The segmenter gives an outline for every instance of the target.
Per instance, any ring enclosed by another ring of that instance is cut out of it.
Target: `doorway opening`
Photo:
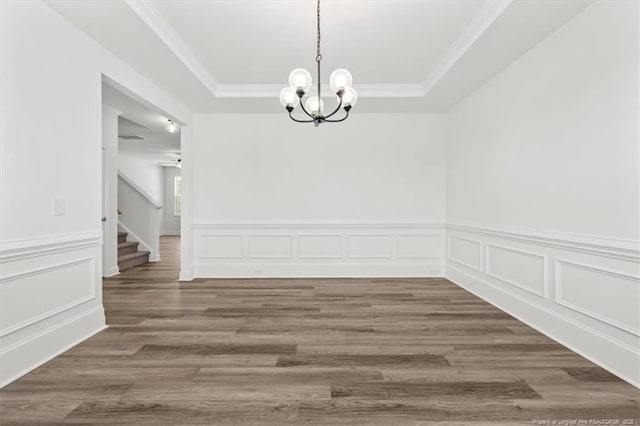
[[[102,127],[102,169],[103,277],[110,277],[130,268],[141,267],[162,260],[163,249],[171,251],[170,258],[179,262],[182,206],[181,139],[180,123],[164,112],[103,76],[102,89]],[[178,247],[177,255],[173,246]]]

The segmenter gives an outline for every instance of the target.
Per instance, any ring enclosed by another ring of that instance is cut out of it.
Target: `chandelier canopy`
[[[320,76],[322,57],[320,47],[321,38],[320,25],[320,0],[317,0],[317,50],[316,54],[317,70],[317,95],[303,100],[304,96],[308,93],[312,85],[312,76],[308,70],[301,68],[294,69],[289,76],[289,86],[284,88],[280,93],[280,101],[287,111],[292,120],[301,123],[312,123],[316,126],[325,122],[340,122],[346,120],[352,107],[356,104],[358,97],[357,93],[352,86],[352,77],[349,71],[343,68],[335,70],[330,76],[329,83],[331,90],[336,94],[338,105],[335,110],[328,114],[324,115],[324,103],[322,99]],[[308,118],[300,119],[293,116],[293,111],[299,105]],[[330,119],[342,108],[345,112],[344,116],[336,119]]]

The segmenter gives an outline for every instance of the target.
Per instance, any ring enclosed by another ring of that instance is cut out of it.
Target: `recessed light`
[[[178,125],[174,123],[171,119],[168,119],[168,121],[166,125],[165,126],[165,131],[169,132],[170,133],[178,133],[179,131],[180,130]]]

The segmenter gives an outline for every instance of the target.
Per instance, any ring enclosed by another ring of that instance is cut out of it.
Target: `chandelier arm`
[[[346,111],[346,115],[343,118],[335,120],[325,120],[326,122],[335,123],[341,122],[346,120],[349,116],[349,111]]]
[[[302,100],[302,98],[300,98],[300,106],[303,112],[309,117],[313,119],[315,118],[314,115],[310,114],[306,109]]]
[[[325,119],[329,118],[336,114],[340,109],[342,105],[343,102],[342,97],[340,97],[340,101],[336,109],[331,113],[325,116]]]
[[[292,111],[289,111],[289,117],[294,121],[300,123],[310,123],[314,121],[315,120],[303,120],[297,119],[292,115]]]

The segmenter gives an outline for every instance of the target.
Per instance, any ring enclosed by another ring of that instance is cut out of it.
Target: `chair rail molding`
[[[75,250],[83,248],[100,246],[102,243],[102,230],[94,230],[94,231],[56,235],[44,237],[5,241],[0,242],[0,263],[2,263],[62,252],[71,250]]]
[[[633,261],[640,262],[640,241],[597,236],[584,234],[566,233],[524,228],[490,226],[484,225],[455,223],[447,222],[446,229],[452,231],[467,231],[471,233],[498,237],[509,240],[526,242],[534,244],[610,257]]]

